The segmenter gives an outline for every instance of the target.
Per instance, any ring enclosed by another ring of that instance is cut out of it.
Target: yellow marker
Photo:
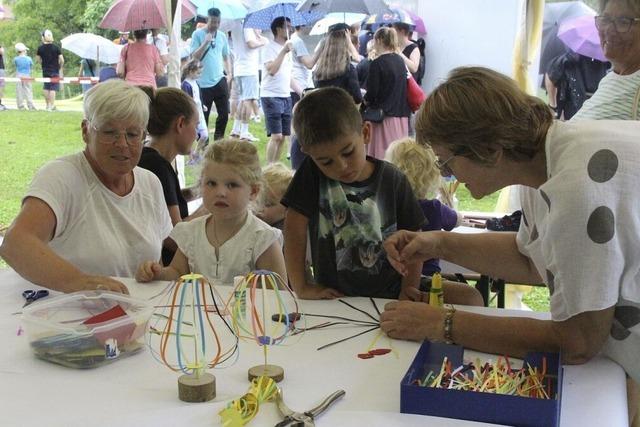
[[[442,281],[440,273],[435,273],[432,277],[430,292],[429,301],[429,305],[436,307],[440,307],[443,306],[443,298]]]

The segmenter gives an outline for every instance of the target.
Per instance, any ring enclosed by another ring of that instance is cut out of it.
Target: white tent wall
[[[422,18],[427,29],[426,46],[426,66],[423,87],[428,93],[442,81],[453,68],[466,65],[479,65],[491,68],[513,77],[514,48],[520,31],[524,31],[526,20],[526,0],[405,0],[403,4]],[[537,59],[529,67],[529,78],[535,87],[539,81]]]

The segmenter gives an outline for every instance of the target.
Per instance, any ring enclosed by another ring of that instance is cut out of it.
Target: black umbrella
[[[595,16],[596,12],[581,1],[568,1],[570,2],[550,3],[546,3],[545,7],[543,23],[543,32],[541,42],[541,54],[539,68],[539,74],[545,74],[549,65],[552,60],[558,56],[570,51],[557,36],[559,25],[565,20],[581,16],[588,15]]]

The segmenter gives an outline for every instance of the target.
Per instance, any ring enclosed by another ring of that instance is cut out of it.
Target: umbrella
[[[584,56],[599,60],[604,62],[608,61],[603,52],[600,44],[600,40],[598,32],[595,26],[595,21],[593,17],[589,16],[583,16],[564,21],[560,26],[558,33],[558,37],[573,51]]]
[[[541,54],[539,68],[539,73],[544,74],[547,70],[549,64],[554,58],[567,52],[566,46],[557,36],[558,30],[561,23],[565,20],[581,16],[595,16],[596,12],[581,1],[568,1],[570,2],[552,3],[546,3],[545,7],[543,23],[543,31],[541,43]]]
[[[144,29],[161,28],[167,27],[167,23],[164,0],[117,0],[111,5],[98,27],[126,31],[132,31]],[[195,16],[194,6],[187,1],[183,0],[181,14],[183,23],[187,21]]]
[[[109,64],[113,64],[119,62],[120,52],[123,46],[116,44],[106,38],[90,33],[75,33],[66,37],[61,40],[62,48],[70,51],[82,58],[90,59]]]
[[[261,4],[250,10],[245,19],[244,24],[244,28],[253,28],[265,30],[270,29],[271,22],[275,19],[283,16],[289,19],[293,26],[304,26],[312,24],[321,18],[325,14],[318,12],[300,12],[296,10],[297,3],[293,2],[270,1],[265,3]]]
[[[221,19],[228,19],[232,20],[241,19],[245,17],[247,13],[247,9],[240,0],[191,0],[193,4],[197,7],[197,15],[206,16],[209,9],[213,7],[218,8],[221,12]]]
[[[326,14],[334,12],[340,12],[363,13],[369,15],[386,11],[390,7],[382,0],[306,0],[298,6],[298,11],[318,11]]]
[[[362,21],[366,16],[366,15],[359,13],[337,13],[329,13],[323,18],[318,21],[314,24],[312,29],[309,34],[312,35],[320,35],[325,34],[330,26],[339,23],[345,23],[349,25]]]
[[[396,23],[404,23],[410,25],[415,30],[416,24],[407,11],[397,8],[392,8],[387,11],[382,13],[372,14],[363,21],[363,27],[368,30],[374,31],[383,26],[387,26]],[[424,23],[422,23],[422,27],[424,28]]]
[[[409,10],[397,5],[392,5],[391,8],[396,9],[402,10],[408,14],[414,25],[414,31],[418,33],[418,34],[422,34],[426,35],[427,33],[426,27],[422,18],[418,15]]]

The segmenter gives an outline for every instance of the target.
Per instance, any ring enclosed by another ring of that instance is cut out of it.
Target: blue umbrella
[[[237,19],[241,19],[245,17],[247,13],[247,9],[240,0],[190,0],[197,8],[197,15],[206,16],[209,9],[214,7],[219,9],[221,12],[221,18],[226,20],[227,19],[233,20]]]
[[[298,12],[296,9],[297,3],[293,2],[272,1],[268,1],[249,11],[245,19],[244,24],[244,28],[253,28],[265,30],[269,30],[273,20],[283,16],[289,19],[293,26],[303,26],[310,25],[323,17],[325,13],[317,12]]]

